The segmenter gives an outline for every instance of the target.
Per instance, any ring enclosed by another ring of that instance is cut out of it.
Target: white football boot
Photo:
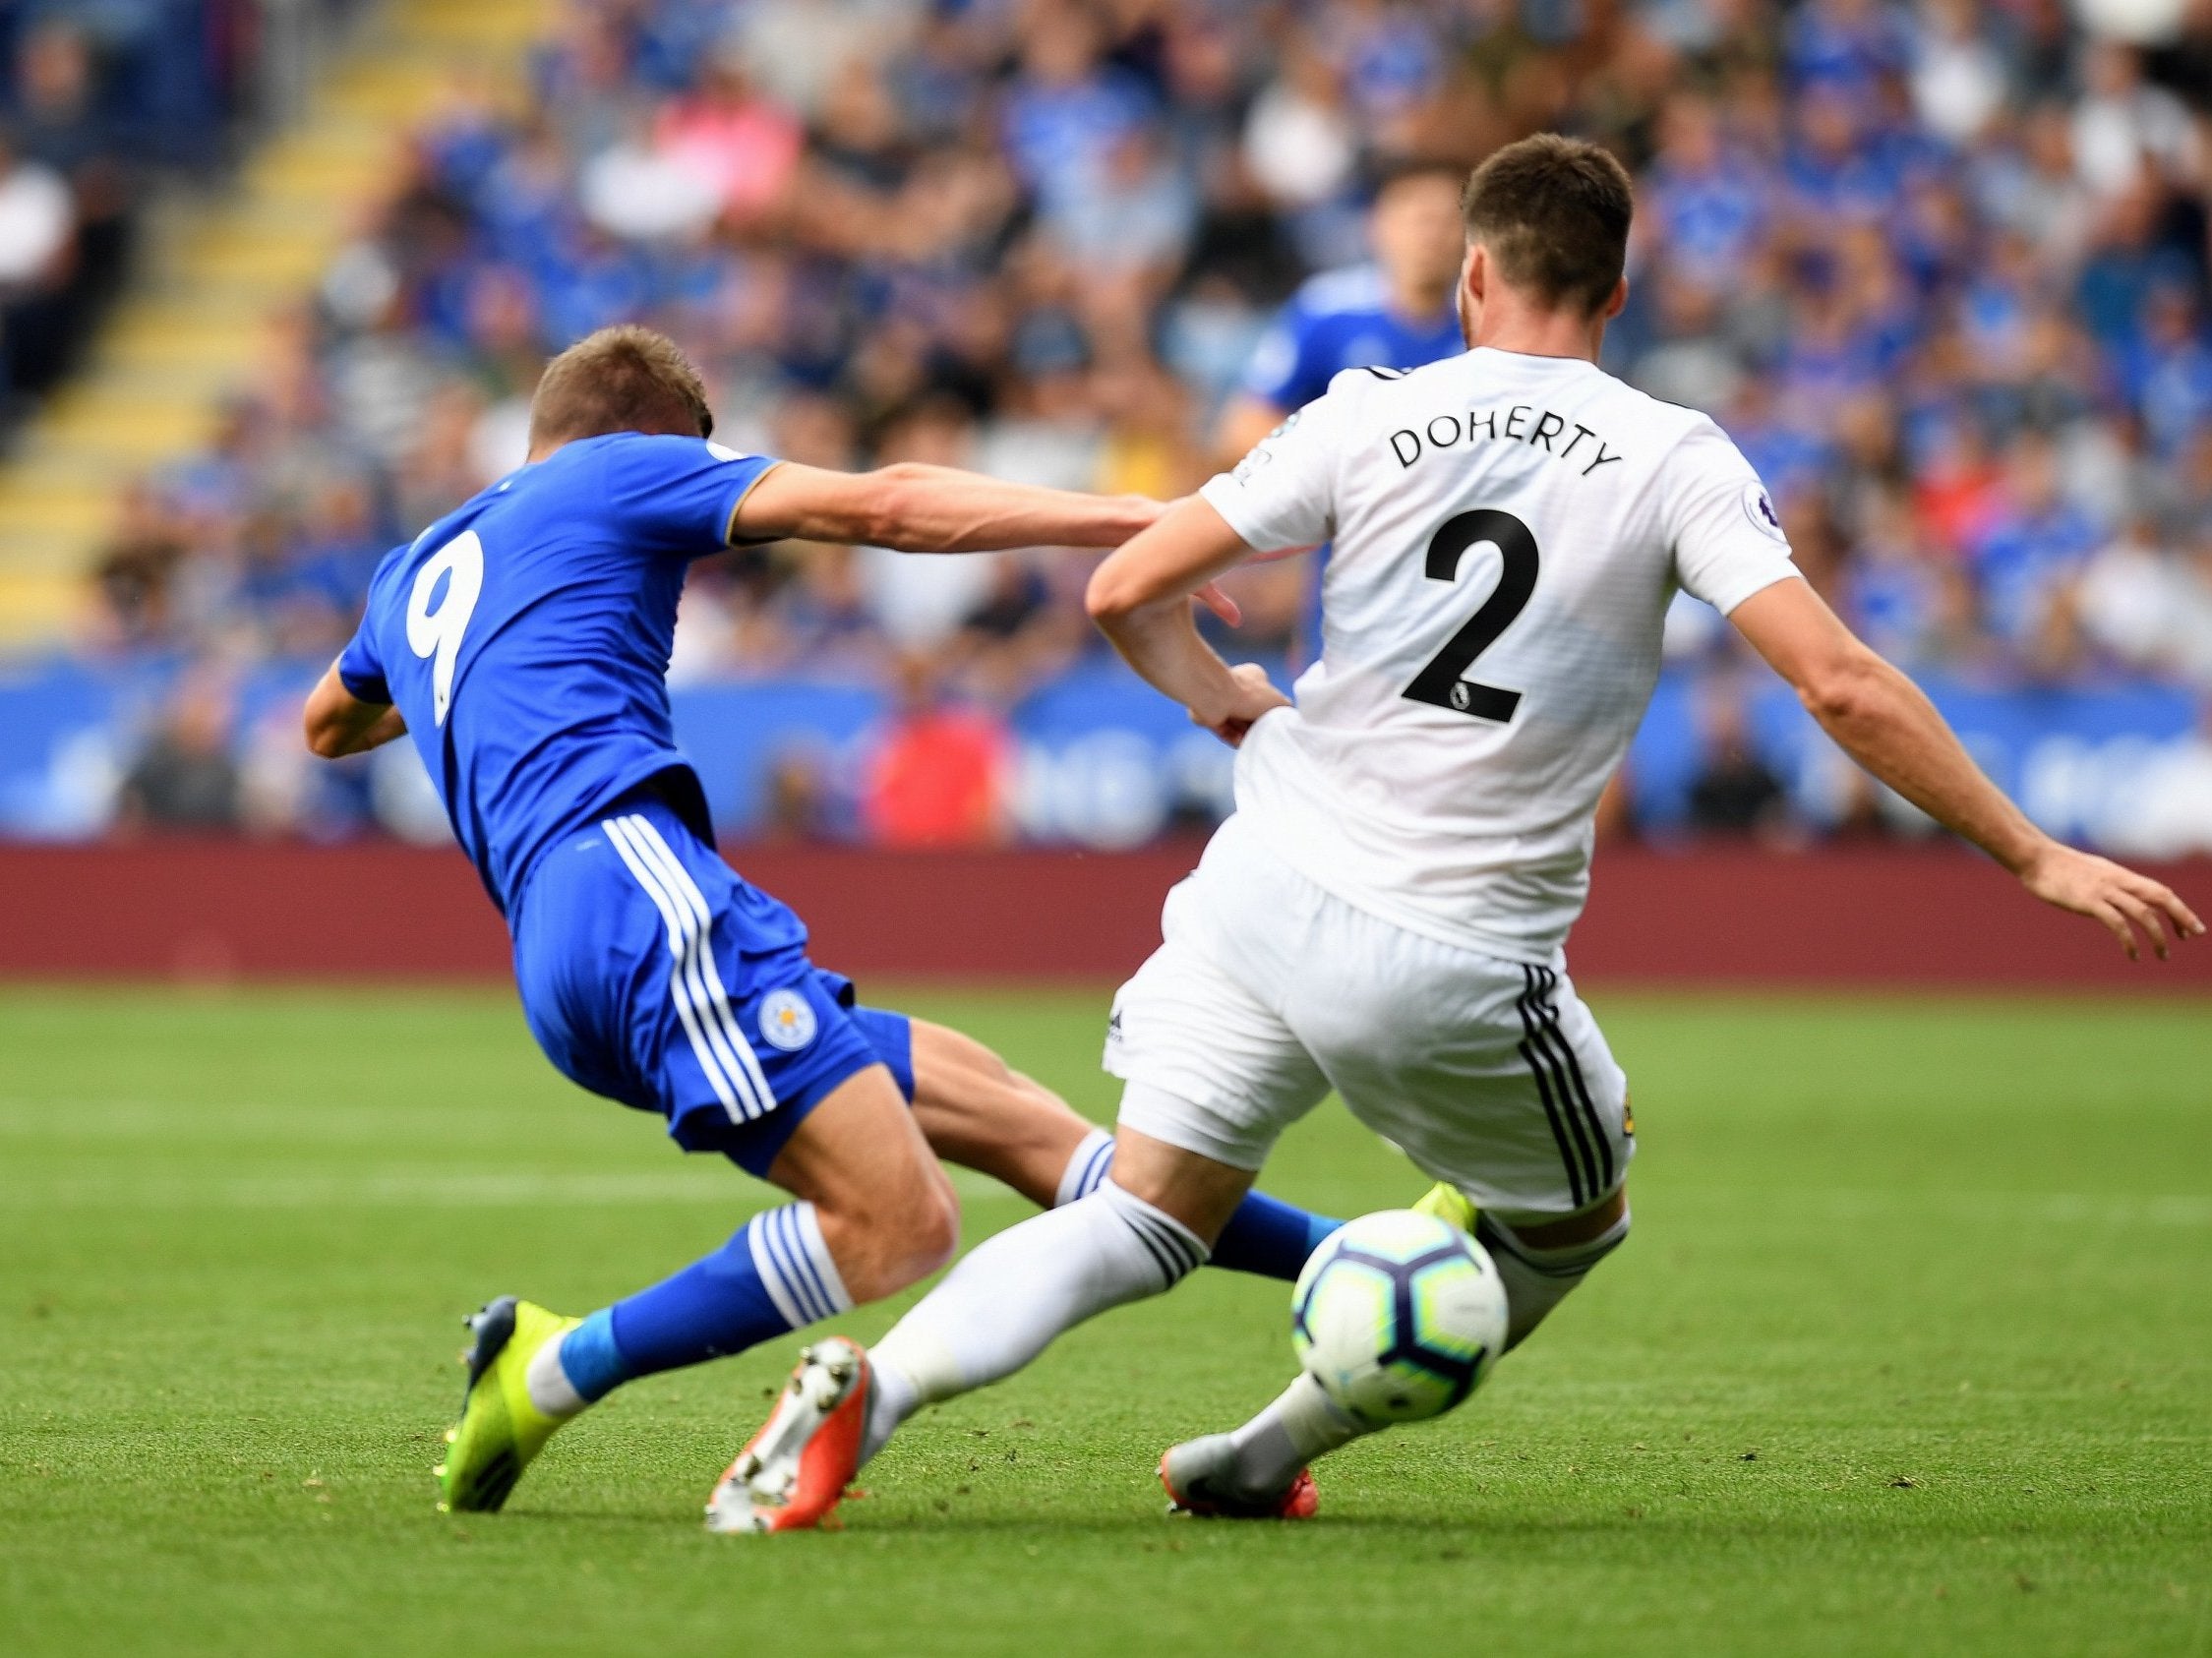
[[[1318,1509],[1318,1490],[1309,1468],[1300,1468],[1286,1490],[1279,1492],[1253,1492],[1236,1484],[1237,1451],[1231,1436],[1219,1433],[1172,1447],[1161,1456],[1159,1477],[1170,1501],[1170,1512],[1212,1518],[1303,1520],[1313,1518]]]

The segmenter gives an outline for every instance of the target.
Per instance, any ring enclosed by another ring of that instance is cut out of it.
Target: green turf
[[[1455,1418],[1359,1444],[1324,1466],[1322,1524],[1247,1527],[1165,1520],[1151,1466],[1165,1443],[1238,1418],[1287,1376],[1284,1290],[1223,1273],[1083,1330],[1003,1389],[926,1414],[876,1466],[844,1533],[756,1541],[704,1536],[698,1505],[797,1344],[637,1386],[558,1441],[503,1516],[439,1517],[427,1472],[458,1390],[459,1313],[508,1287],[580,1311],[704,1251],[764,1198],[764,1189],[666,1147],[652,1123],[569,1091],[535,1056],[508,996],[484,992],[0,992],[0,1653],[2201,1653],[2212,1647],[2212,1014],[2204,1004],[1597,998],[1637,1091],[1636,1238]],[[925,994],[917,1007],[970,1028],[1098,1114],[1111,1101],[1095,1068],[1101,997]],[[1285,1144],[1271,1184],[1340,1214],[1405,1202],[1418,1185],[1333,1106]],[[972,1233],[1010,1223],[1024,1207],[966,1184]]]

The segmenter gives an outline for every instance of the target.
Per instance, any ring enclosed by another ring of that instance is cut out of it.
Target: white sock
[[[1108,1180],[1089,1196],[1036,1216],[989,1239],[969,1255],[869,1351],[877,1381],[862,1459],[871,1456],[915,1409],[1003,1379],[1036,1358],[1057,1334],[1107,1309],[1163,1292],[1204,1262],[1209,1251],[1197,1237],[1172,1217]]]
[[[752,1264],[771,1302],[795,1330],[835,1317],[855,1306],[820,1229],[817,1207],[803,1200],[755,1214],[743,1233]]]
[[[1523,1243],[1517,1234],[1487,1214],[1479,1215],[1475,1235],[1491,1256],[1507,1293],[1509,1312],[1507,1351],[1519,1345],[1567,1295],[1629,1235],[1632,1215],[1624,1211],[1622,1217],[1598,1237],[1587,1242],[1555,1249],[1533,1249]]]
[[[1331,1400],[1318,1383],[1302,1371],[1282,1395],[1229,1437],[1237,1454],[1233,1484],[1253,1502],[1275,1497],[1287,1490],[1299,1471],[1320,1456],[1373,1430],[1358,1423]]]
[[[561,1363],[562,1339],[544,1341],[531,1356],[525,1371],[525,1385],[532,1404],[543,1413],[557,1419],[566,1419],[581,1412],[589,1402],[580,1395],[570,1382]]]
[[[873,1389],[864,1429],[862,1463],[869,1459],[922,1404],[917,1385],[905,1372],[883,1361],[879,1346],[869,1352]]]
[[[1091,1193],[1106,1179],[1110,1167],[1115,1142],[1114,1136],[1106,1130],[1095,1128],[1078,1144],[1059,1181],[1052,1208],[1063,1207]]]

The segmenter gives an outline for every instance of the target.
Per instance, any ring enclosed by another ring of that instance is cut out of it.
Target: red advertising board
[[[1570,946],[1576,976],[1592,983],[1898,984],[2212,990],[2212,939],[2182,952],[2176,963],[2130,966],[2094,924],[2044,910],[1993,865],[1958,850],[1942,849],[1860,849],[1798,857],[1747,849],[1668,854],[1630,848],[1600,853],[1590,909]],[[247,978],[504,975],[508,960],[503,927],[458,854],[394,847],[166,842],[121,846],[0,848],[0,976],[13,977],[153,977]],[[1036,851],[888,854],[827,849],[741,850],[734,861],[809,919],[817,961],[857,975],[1109,980],[1129,972],[1156,942],[1161,898],[1195,859],[1194,844],[1124,855]],[[2162,871],[2202,911],[2212,912],[2212,862]]]

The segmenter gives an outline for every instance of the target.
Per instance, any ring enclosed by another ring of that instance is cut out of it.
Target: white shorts
[[[1556,1218],[1590,1208],[1620,1185],[1634,1149],[1625,1076],[1561,968],[1494,959],[1408,931],[1335,897],[1284,862],[1232,816],[1211,842],[1198,869],[1169,893],[1163,915],[1164,943],[1115,996],[1104,1066],[1126,1083],[1119,1121],[1142,1133],[1232,1166],[1257,1170],[1282,1132],[1335,1089],[1357,1118],[1398,1147],[1430,1177],[1452,1183],[1510,1225]]]

